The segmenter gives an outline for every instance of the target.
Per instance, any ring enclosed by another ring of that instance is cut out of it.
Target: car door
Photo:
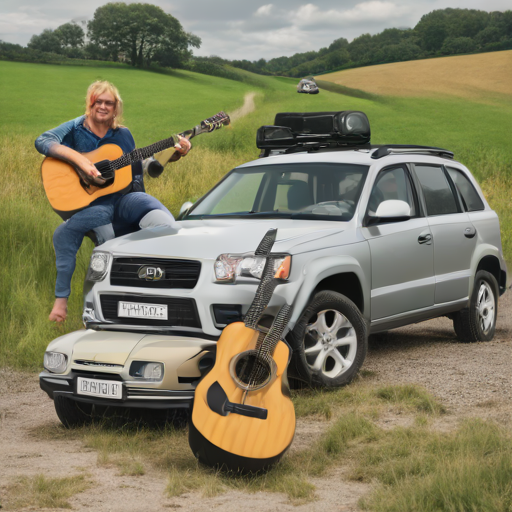
[[[442,304],[463,299],[468,296],[469,285],[472,278],[471,263],[477,240],[476,231],[468,215],[463,208],[452,180],[442,165],[414,164],[414,171],[421,185],[428,222],[432,232],[434,252],[434,270],[436,283],[435,292],[435,304]]]
[[[379,173],[372,188],[362,229],[363,235],[370,245],[372,274],[371,281],[371,320],[373,321],[433,306],[434,302],[435,282],[433,266],[433,248],[428,220],[422,215],[416,192],[406,165],[398,165],[383,169]],[[411,218],[405,221],[393,222],[382,222],[371,226],[369,222],[369,213],[375,212],[381,201],[397,199],[407,202],[411,208]]]

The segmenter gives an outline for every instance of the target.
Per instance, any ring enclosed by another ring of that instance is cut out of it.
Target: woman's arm
[[[100,176],[99,172],[96,168],[85,156],[71,148],[62,144],[63,139],[74,129],[74,120],[71,120],[51,130],[45,132],[36,139],[35,144],[37,151],[46,156],[54,157],[62,160],[74,166],[79,168],[88,175],[92,177]]]

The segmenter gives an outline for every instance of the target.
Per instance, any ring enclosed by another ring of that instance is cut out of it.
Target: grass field
[[[125,100],[125,124],[130,127],[140,147],[190,127],[221,109],[230,113],[242,105],[245,93],[255,91],[256,110],[233,123],[231,128],[197,138],[190,156],[169,167],[159,180],[146,180],[147,191],[163,201],[176,215],[182,202],[199,198],[230,168],[258,156],[254,136],[259,125],[271,124],[277,111],[363,110],[372,122],[372,142],[434,145],[448,148],[476,174],[490,203],[500,215],[505,254],[512,258],[512,148],[510,142],[512,107],[510,100],[497,105],[461,94],[433,97],[425,93],[412,97],[377,96],[365,98],[324,91],[316,97],[295,93],[295,80],[267,77],[248,77],[244,83],[184,72],[167,75],[124,69],[66,67],[0,62],[0,151],[2,183],[0,190],[0,366],[38,370],[48,341],[81,327],[81,288],[93,244],[86,240],[79,254],[70,303],[69,319],[63,327],[50,324],[47,319],[52,304],[55,273],[51,234],[61,221],[47,203],[38,174],[42,158],[33,147],[34,139],[45,130],[82,113],[86,87],[98,77],[114,81]],[[354,462],[349,478],[376,484],[375,491],[362,505],[370,510],[510,510],[510,433],[483,423],[469,424],[452,433],[439,434],[430,429],[431,419],[444,411],[426,392],[412,388],[372,388],[363,382],[330,394],[303,394],[294,398],[298,417],[311,415],[331,421],[323,437],[310,449],[289,456],[270,478],[251,481],[221,478],[198,468],[188,450],[184,432],[165,434],[127,432],[122,444],[119,430],[83,431],[85,446],[99,451],[99,463],[115,463],[125,474],[143,474],[148,460],[169,473],[168,493],[175,496],[194,488],[216,493],[231,487],[247,492],[277,489],[298,500],[312,499],[313,490],[308,481],[347,457]],[[50,496],[65,502],[67,495],[61,491],[71,484],[40,476],[13,484],[13,494],[20,488],[32,489],[21,506],[35,506],[34,496]],[[415,416],[414,428],[384,431],[375,424],[382,408],[398,407]],[[81,478],[74,483],[76,493],[89,484]],[[496,495],[501,501],[490,508],[482,506]],[[438,503],[450,496],[449,508],[441,509]],[[362,84],[351,84],[352,88],[373,91]],[[472,488],[481,490],[480,497],[471,495]]]
[[[452,149],[459,160],[467,165],[479,180],[491,204],[500,214],[505,255],[512,258],[512,212],[509,192],[512,188],[512,146],[510,142],[512,123],[512,104],[489,105],[462,98],[400,98],[388,97],[371,100],[324,91],[316,96],[296,94],[294,80],[257,76],[250,84],[177,70],[172,76],[129,69],[89,68],[0,62],[0,109],[2,116],[0,135],[3,186],[0,190],[0,255],[2,259],[0,301],[0,365],[36,369],[40,367],[44,350],[48,342],[57,336],[81,327],[81,288],[92,246],[89,240],[85,241],[79,254],[72,286],[69,319],[64,326],[50,325],[47,318],[53,299],[55,271],[51,235],[61,220],[51,209],[44,195],[39,175],[42,158],[34,149],[33,141],[42,131],[83,113],[85,89],[95,79],[109,79],[118,86],[125,102],[125,123],[132,131],[138,146],[146,145],[193,126],[200,120],[222,110],[229,112],[241,106],[246,92],[255,91],[256,110],[233,123],[232,127],[195,139],[193,152],[177,164],[171,164],[159,179],[146,181],[147,191],[157,197],[176,214],[184,201],[197,199],[234,166],[256,157],[255,132],[260,125],[272,123],[277,111],[363,110],[372,122],[372,142],[434,145]]]
[[[319,79],[337,83],[349,87],[380,95],[403,97],[416,97],[428,95],[429,97],[452,96],[482,102],[499,104],[512,102],[512,50],[463,56],[454,56],[423,60],[393,63],[352,69],[321,75]]]

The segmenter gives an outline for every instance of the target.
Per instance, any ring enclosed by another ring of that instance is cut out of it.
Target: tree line
[[[46,29],[40,34],[33,36],[27,46],[31,50],[57,54],[70,58],[75,58],[126,62],[139,68],[148,67],[153,63],[166,67],[182,67],[192,56],[191,47],[199,48],[202,40],[193,34],[185,32],[180,22],[173,16],[164,12],[161,8],[150,4],[116,2],[107,4],[96,9],[93,19],[87,23],[87,35],[79,24],[71,22],[60,26],[56,30]]]
[[[318,74],[346,68],[393,62],[406,61],[432,57],[512,49],[512,11],[498,12],[487,12],[478,10],[449,8],[425,14],[413,29],[390,28],[376,35],[364,34],[356,38],[350,43],[344,38],[337,39],[330,45],[317,51],[298,53],[290,57],[279,57],[268,60],[262,59],[256,61],[240,60],[230,61],[231,65],[259,74],[280,75],[299,77]]]
[[[390,28],[376,35],[364,34],[351,41],[341,37],[317,51],[308,51],[266,60],[228,60],[217,56],[193,57],[192,48],[200,48],[201,38],[186,32],[178,20],[152,4],[114,2],[98,8],[84,30],[79,24],[71,22],[60,26],[56,30],[47,29],[32,37],[26,48],[0,41],[0,59],[40,62],[63,62],[72,59],[90,59],[124,63],[141,68],[156,66],[187,69],[207,74],[240,79],[233,67],[260,74],[299,77],[347,68],[449,55],[512,49],[512,10],[491,12],[470,9],[446,9],[433,11],[423,16],[413,29]]]

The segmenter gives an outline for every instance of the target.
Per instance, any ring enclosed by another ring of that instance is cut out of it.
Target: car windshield
[[[294,218],[318,220],[337,220],[348,221],[353,217],[368,170],[368,166],[348,164],[320,163],[303,163],[298,164],[263,165],[234,170],[190,210],[185,219],[191,219],[218,217],[245,217]]]

